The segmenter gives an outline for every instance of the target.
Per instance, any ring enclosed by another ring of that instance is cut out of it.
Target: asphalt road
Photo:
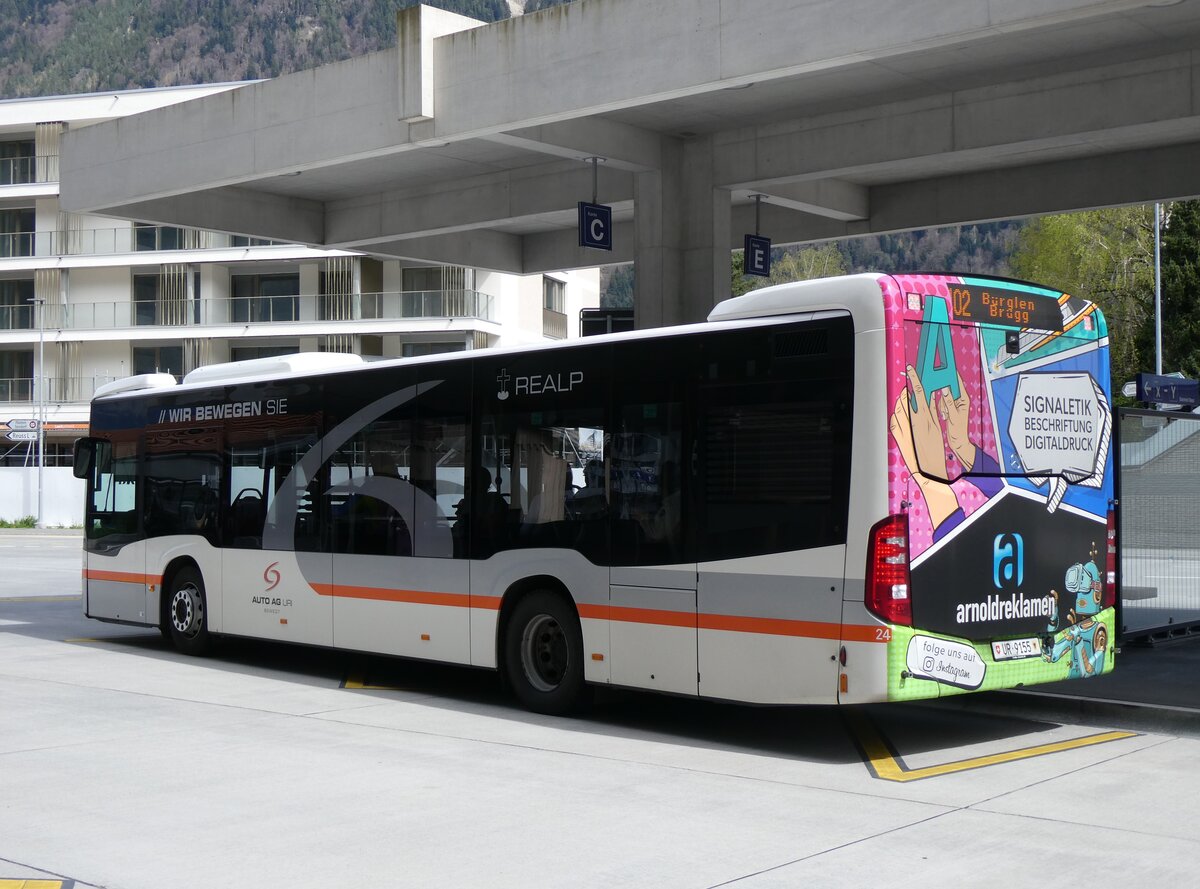
[[[967,696],[950,705],[840,708],[751,708],[630,693],[602,692],[589,715],[571,720],[542,717],[517,709],[492,673],[228,640],[208,659],[188,659],[172,651],[156,632],[86,621],[76,597],[78,542],[29,538],[4,551],[0,599],[0,889],[38,878],[46,885],[124,889],[219,886],[278,887],[388,886],[605,887],[1022,885],[1076,872],[1098,886],[1131,877],[1171,886],[1192,884],[1200,818],[1200,725],[1185,707],[1159,729],[1051,697]]]

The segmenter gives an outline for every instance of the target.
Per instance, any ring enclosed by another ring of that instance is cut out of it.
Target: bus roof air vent
[[[364,362],[363,358],[355,354],[326,352],[307,352],[216,364],[200,367],[187,374],[183,380],[184,384],[221,382],[227,380],[260,377],[276,377],[362,366]]]
[[[99,386],[95,389],[94,398],[120,393],[174,387],[177,382],[173,375],[166,373],[149,373],[136,375],[116,380]]]

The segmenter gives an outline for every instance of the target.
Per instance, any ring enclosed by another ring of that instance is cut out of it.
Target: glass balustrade
[[[91,400],[97,388],[118,378],[107,374],[94,376],[61,378],[53,377],[46,380],[44,397],[47,403],[86,402]],[[42,395],[38,390],[39,380],[32,378],[0,378],[0,402],[20,402],[33,403],[38,401]]]
[[[100,255],[177,250],[209,250],[280,245],[285,243],[201,230],[167,226],[136,225],[120,228],[29,231],[0,233],[0,258]]]
[[[44,306],[43,326],[47,329],[106,329],[153,326],[160,327],[274,324],[290,322],[318,322],[446,318],[495,320],[495,296],[467,290],[351,294],[347,295],[302,295],[189,300],[134,300],[103,302],[86,302]],[[37,317],[29,306],[0,306],[0,330],[37,330]]]

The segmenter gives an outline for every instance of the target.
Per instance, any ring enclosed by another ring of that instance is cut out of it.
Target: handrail
[[[44,380],[46,386],[45,399],[49,403],[82,402],[90,401],[97,387],[113,381],[116,377],[105,375],[96,375],[85,377],[51,377]],[[0,402],[33,402],[39,399],[38,378],[0,378]]]
[[[160,327],[203,326],[226,324],[274,324],[290,322],[324,322],[417,319],[472,319],[495,321],[497,299],[492,295],[470,290],[366,293],[342,295],[286,295],[189,300],[183,299],[131,300],[104,302],[83,302],[44,306],[42,324],[45,329],[106,329],[155,326]],[[0,330],[36,330],[38,320],[31,306],[0,306]]]
[[[16,185],[49,182],[57,182],[59,178],[59,154],[36,154],[0,158],[0,185]]]
[[[103,229],[44,230],[0,233],[0,258],[102,255],[175,250],[210,250],[282,245],[287,243],[190,228],[133,224],[127,227]]]

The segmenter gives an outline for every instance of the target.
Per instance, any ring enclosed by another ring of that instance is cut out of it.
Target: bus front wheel
[[[202,655],[208,652],[211,640],[207,625],[207,611],[203,580],[199,570],[188,566],[176,574],[167,593],[166,628],[173,644],[181,653],[192,655]]]
[[[587,690],[583,673],[583,643],[579,621],[573,609],[560,597],[543,589],[523,597],[517,604],[506,626],[504,653],[505,676],[519,701],[530,710],[551,715],[565,715],[578,709],[585,703]]]

